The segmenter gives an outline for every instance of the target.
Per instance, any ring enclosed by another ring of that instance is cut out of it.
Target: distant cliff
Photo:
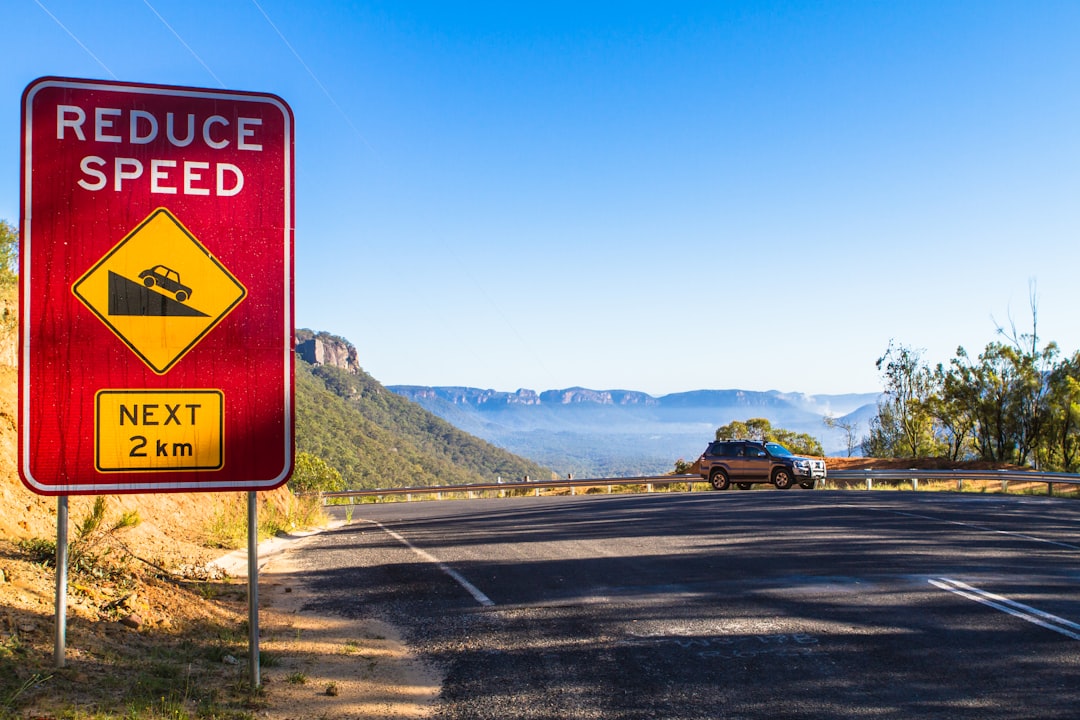
[[[362,371],[358,361],[356,348],[344,338],[325,332],[316,332],[306,329],[296,330],[296,339],[295,352],[306,362],[313,365],[329,365],[353,374],[358,374]]]
[[[659,400],[643,392],[616,390],[597,391],[579,387],[557,390],[549,390],[538,394],[535,390],[525,389],[509,392],[463,387],[434,387],[399,385],[388,388],[397,393],[415,401],[432,401],[438,399],[455,405],[488,406],[522,405],[533,406],[544,404],[555,405],[587,404],[608,405],[657,405]]]
[[[455,386],[428,386],[394,385],[387,388],[402,396],[419,403],[438,401],[455,405],[470,406],[484,411],[499,410],[507,406],[555,406],[582,405],[672,409],[677,408],[774,408],[782,412],[803,411],[815,415],[843,416],[865,405],[876,403],[877,393],[862,393],[813,396],[801,393],[784,393],[776,391],[716,390],[701,390],[670,394],[657,397],[639,391],[617,390],[595,390],[579,387],[537,392],[530,389],[520,389],[510,392]]]

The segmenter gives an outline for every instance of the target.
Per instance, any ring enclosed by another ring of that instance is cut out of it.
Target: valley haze
[[[615,477],[671,472],[677,459],[696,460],[721,425],[757,417],[767,418],[773,426],[810,434],[820,440],[828,455],[847,455],[845,435],[824,425],[826,416],[858,424],[858,438],[866,434],[869,419],[875,415],[879,392],[824,395],[731,389],[690,391],[657,396],[633,390],[595,390],[578,387],[538,392],[526,388],[510,392],[468,387],[393,385],[387,389],[410,400],[462,430],[546,466],[562,475],[573,474],[578,477]]]

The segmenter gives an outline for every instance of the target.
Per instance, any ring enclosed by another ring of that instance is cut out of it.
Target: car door
[[[713,462],[712,467],[720,467],[725,471],[729,478],[733,478],[738,477],[740,470],[739,464],[742,459],[741,444],[733,442],[715,442],[710,447],[708,451],[712,457]]]
[[[763,446],[755,444],[748,444],[744,446],[745,456],[742,463],[743,469],[743,477],[748,480],[768,480],[770,475],[771,461],[770,457]]]
[[[747,459],[745,452],[746,444],[739,442],[733,442],[727,444],[725,456],[725,464],[727,465],[730,479],[734,481],[742,479],[746,477],[749,470],[747,466]]]

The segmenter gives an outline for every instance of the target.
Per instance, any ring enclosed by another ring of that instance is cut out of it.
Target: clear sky
[[[0,65],[0,219],[19,220],[20,95],[31,80],[49,75],[272,92],[290,103],[296,118],[296,326],[331,331],[355,343],[363,367],[385,384],[464,385],[495,389],[622,388],[660,394],[704,388],[840,393],[880,390],[875,363],[891,339],[925,351],[928,362],[947,361],[961,344],[975,355],[995,338],[995,322],[1030,330],[1029,288],[1037,287],[1040,335],[1070,354],[1080,348],[1080,7],[1076,1],[736,2],[531,2],[207,0],[0,0],[5,59]]]

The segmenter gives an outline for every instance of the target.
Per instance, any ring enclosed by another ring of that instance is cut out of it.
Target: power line
[[[150,3],[149,0],[143,0],[144,4],[153,12],[162,23],[206,70],[223,89],[226,87],[222,81],[202,59],[184,40],[179,34]]]
[[[377,155],[374,149],[359,130],[348,115],[303,59],[262,7],[257,0],[252,0],[252,2],[297,60],[342,116],[359,139],[370,152]]]
[[[96,62],[115,80],[120,80],[104,62],[99,59],[76,35],[69,29],[39,0],[34,0],[37,5],[59,26]]]

